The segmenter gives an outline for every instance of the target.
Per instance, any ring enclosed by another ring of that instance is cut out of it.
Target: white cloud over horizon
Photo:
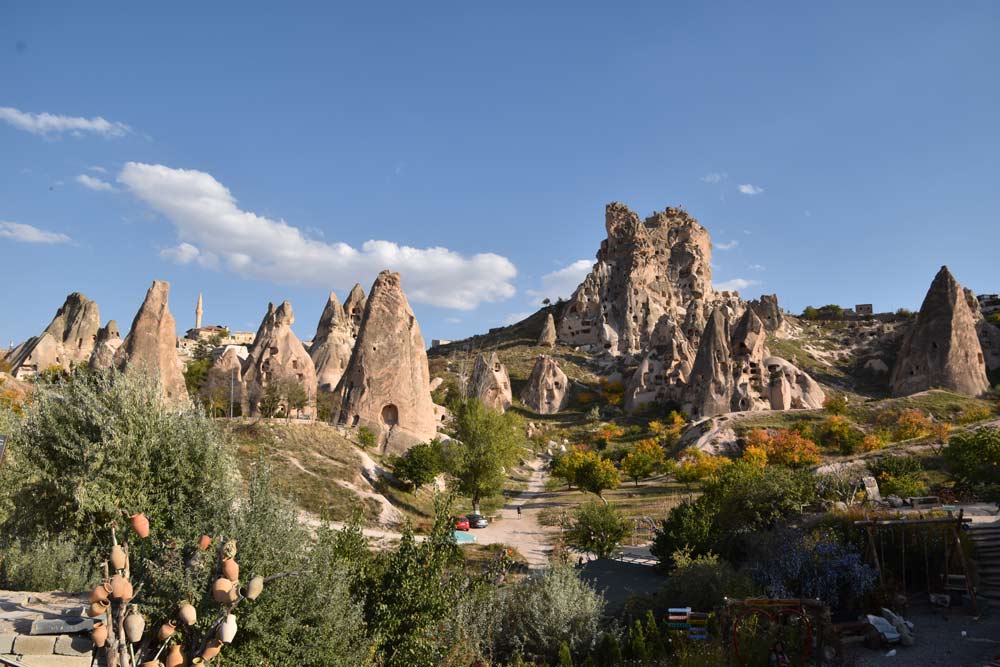
[[[511,282],[518,272],[510,259],[493,253],[479,253],[468,257],[443,247],[413,248],[385,240],[368,240],[357,249],[343,242],[328,242],[309,238],[298,228],[282,220],[275,220],[239,208],[232,192],[210,174],[202,171],[131,162],[122,168],[117,180],[131,193],[174,226],[180,245],[160,252],[162,257],[181,264],[196,262],[201,266],[223,268],[243,276],[282,283],[348,290],[356,282],[371,284],[378,272],[387,268],[401,273],[405,292],[411,301],[447,308],[470,311],[482,303],[505,301],[517,292]]]
[[[733,278],[713,285],[714,289],[721,291],[739,291],[747,288],[748,287],[759,285],[761,281],[741,278]]]
[[[763,193],[764,189],[755,185],[751,184],[740,184],[738,187],[739,192],[745,195],[754,196]]]
[[[50,136],[56,134],[70,133],[75,136],[82,136],[87,133],[108,137],[121,137],[132,132],[131,128],[123,123],[109,121],[99,116],[91,118],[78,117],[55,114],[44,112],[38,113],[26,112],[10,107],[0,107],[0,120],[18,129],[40,136]]]
[[[593,268],[593,260],[579,259],[567,266],[552,272],[542,275],[540,288],[526,290],[527,294],[535,299],[539,306],[545,297],[555,301],[561,298],[566,299],[572,294]]]
[[[7,221],[0,221],[0,238],[5,238],[24,243],[49,244],[69,243],[72,239],[65,234],[43,230],[31,225]]]
[[[114,191],[114,187],[109,183],[99,178],[94,177],[87,174],[78,174],[75,179],[78,183],[91,190],[98,191]]]

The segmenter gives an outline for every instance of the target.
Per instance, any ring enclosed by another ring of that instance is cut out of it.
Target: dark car
[[[468,521],[471,528],[486,528],[489,524],[488,520],[482,515],[478,514],[469,514],[468,517]]]
[[[470,522],[468,517],[464,516],[455,517],[455,521],[454,525],[456,530],[466,531],[470,530]]]

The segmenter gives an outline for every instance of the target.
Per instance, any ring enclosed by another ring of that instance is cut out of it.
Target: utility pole
[[[231,384],[230,397],[229,414],[229,418],[232,419],[234,411],[234,399],[235,377],[235,369],[231,369]]]

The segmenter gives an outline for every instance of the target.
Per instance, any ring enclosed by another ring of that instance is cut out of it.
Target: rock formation
[[[242,374],[245,385],[244,404],[244,413],[253,416],[261,415],[262,402],[267,395],[267,387],[274,385],[285,413],[289,415],[289,409],[284,398],[282,384],[297,383],[304,388],[307,399],[303,409],[290,408],[298,414],[315,417],[317,378],[314,363],[291,327],[294,322],[294,313],[290,303],[286,300],[277,309],[270,303],[246,359],[243,363]]]
[[[133,321],[128,335],[114,355],[114,364],[119,370],[127,372],[138,369],[157,374],[165,396],[169,399],[187,399],[188,395],[183,374],[183,366],[177,354],[176,323],[169,309],[169,283],[162,281],[154,281]]]
[[[691,303],[705,300],[712,295],[710,262],[711,246],[708,232],[683,210],[670,208],[643,221],[625,205],[616,202],[606,206],[606,226],[608,237],[602,243],[593,269],[566,304],[558,328],[559,341],[573,345],[589,345],[609,350],[612,354],[645,352],[655,325],[664,314],[670,313],[679,321],[684,319]]]
[[[554,347],[557,341],[557,335],[555,323],[553,316],[550,312],[546,318],[544,326],[538,340],[538,346],[547,347]]]
[[[650,403],[664,403],[670,401],[680,401],[691,371],[694,358],[694,352],[680,327],[671,315],[664,315],[655,327],[651,339],[651,349],[643,358],[638,368],[629,381],[624,397],[626,410],[633,412]]]
[[[488,360],[484,354],[478,355],[468,386],[468,396],[479,399],[483,404],[492,409],[503,412],[512,404],[512,393],[508,373],[505,367],[500,361],[495,351]]]
[[[822,408],[825,398],[825,394],[820,385],[806,373],[787,361],[779,357],[767,357],[763,362],[768,371],[767,394],[770,409],[775,410],[804,409],[817,409]]]
[[[435,408],[429,391],[429,373],[425,344],[418,324],[402,289],[398,272],[382,271],[372,286],[349,364],[334,393],[339,423],[352,427],[367,427],[376,433],[383,452],[398,454],[415,444],[428,441],[436,435]]]
[[[748,307],[753,310],[763,323],[767,331],[773,333],[781,332],[784,328],[784,317],[778,303],[778,299],[776,294],[770,295],[761,295],[760,300],[752,300],[747,303]]]
[[[699,419],[729,412],[733,394],[732,365],[726,319],[722,311],[717,309],[712,312],[701,338],[685,395],[684,410],[695,419]]]
[[[81,293],[75,292],[69,295],[43,333],[26,341],[7,354],[5,360],[10,363],[14,377],[25,377],[52,367],[67,369],[76,364],[87,363],[93,351],[100,324],[99,306]]]
[[[764,375],[764,367],[766,334],[765,325],[752,308],[747,308],[734,330],[731,340],[730,349],[733,362],[733,392],[731,402],[731,411],[742,411],[770,408],[768,385]]]
[[[309,353],[314,363],[320,391],[332,392],[335,388],[348,364],[353,346],[352,321],[346,315],[335,294],[331,292],[317,327]]]
[[[893,396],[904,396],[935,387],[945,388],[968,396],[977,396],[988,389],[984,355],[976,329],[974,315],[970,308],[963,290],[946,267],[942,267],[934,278],[911,328],[905,336],[890,379]]]
[[[227,416],[232,405],[234,415],[238,414],[236,410],[237,405],[241,411],[245,403],[245,385],[242,375],[243,365],[249,356],[247,348],[240,345],[226,345],[216,358],[208,373],[205,383],[201,391],[207,396],[216,407],[220,407]]]
[[[1000,327],[986,320],[982,313],[980,303],[973,291],[965,287],[966,300],[972,311],[978,336],[984,357],[984,361],[988,378],[993,382],[1000,384],[994,379],[994,375],[1000,376]]]
[[[116,320],[109,320],[107,324],[98,331],[94,349],[89,361],[89,368],[96,370],[102,370],[110,368],[114,365],[114,356],[123,343]]]
[[[545,355],[540,355],[536,361],[526,386],[520,395],[521,401],[530,409],[539,414],[555,414],[565,408],[569,401],[568,378],[552,357]]]
[[[344,303],[343,308],[345,314],[350,324],[350,333],[352,341],[357,338],[366,307],[366,299],[364,291],[360,284],[355,284]]]

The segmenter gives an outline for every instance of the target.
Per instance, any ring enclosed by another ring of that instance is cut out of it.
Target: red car
[[[465,516],[460,516],[455,519],[455,530],[470,531],[470,524],[469,519]]]

